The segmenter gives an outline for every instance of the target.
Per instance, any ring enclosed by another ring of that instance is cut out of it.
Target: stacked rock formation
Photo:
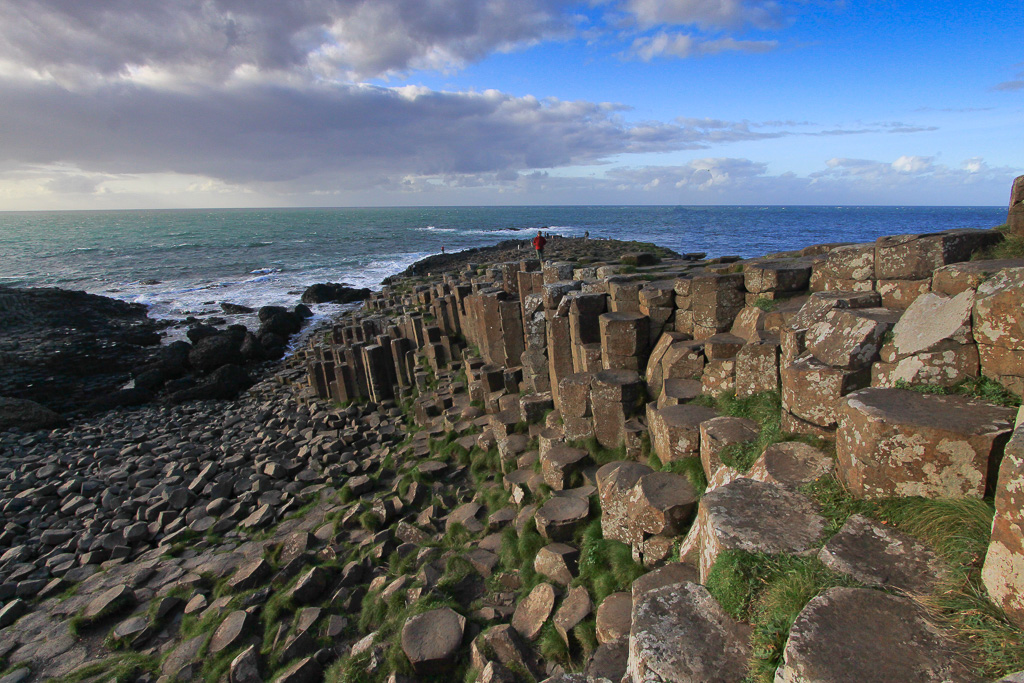
[[[1019,396],[1024,386],[1020,317],[1024,261],[968,261],[975,252],[1004,238],[998,231],[962,231],[883,238],[871,244],[818,246],[753,260],[664,258],[638,252],[600,263],[524,261],[474,265],[433,277],[397,278],[292,359],[296,369],[256,385],[223,424],[210,428],[201,417],[225,405],[191,404],[114,418],[112,424],[3,436],[2,505],[10,520],[0,536],[0,653],[10,681],[72,676],[84,664],[111,676],[133,666],[137,680],[317,681],[322,680],[438,680],[581,682],[742,681],[764,656],[748,614],[723,598],[720,578],[733,562],[815,562],[834,582],[806,600],[787,632],[776,634],[775,681],[866,680],[977,681],[980,675],[960,643],[910,597],[942,590],[951,573],[938,549],[872,516],[825,509],[815,487],[832,486],[861,501],[995,498],[995,516],[988,553],[975,559],[994,612],[1024,629],[1021,479],[1024,475],[1024,429],[1013,423],[1017,410],[960,394],[923,394],[981,377]],[[720,412],[731,395],[775,406],[774,425]],[[99,445],[113,434],[117,451]],[[132,649],[136,660],[107,650]]]
[[[482,410],[480,447],[496,439],[518,531],[530,516],[550,544],[538,558],[557,585],[579,585],[575,544],[589,514],[587,496],[600,506],[602,536],[629,545],[635,560],[647,568],[691,566],[688,574],[622,609],[613,595],[596,605],[598,641],[622,651],[616,658],[596,650],[586,680],[711,680],[695,634],[721,633],[715,666],[722,680],[738,680],[750,651],[744,624],[729,621],[700,586],[726,551],[801,556],[820,552],[825,564],[869,586],[925,591],[943,572],[929,549],[868,522],[847,525],[831,542],[817,503],[799,489],[833,475],[856,497],[997,498],[997,530],[984,574],[992,595],[1008,613],[1018,611],[1019,573],[1010,567],[1023,559],[1014,495],[1015,459],[1002,457],[1016,411],[974,399],[907,391],[909,385],[949,386],[983,376],[1020,395],[1024,363],[1007,361],[1024,350],[1018,315],[1007,312],[1020,301],[1024,261],[967,261],[973,253],[1002,239],[998,231],[960,231],[889,237],[870,244],[819,246],[751,261],[665,261],[625,275],[613,264],[579,268],[570,263],[506,263],[449,274],[429,285],[395,283],[371,299],[369,316],[335,331],[336,345],[313,349],[312,384],[319,398],[345,399],[350,385],[340,357],[368,339],[357,332],[385,313],[391,338],[373,337],[374,343],[405,349],[363,372],[397,376],[409,372],[417,384],[416,421],[424,427],[453,424],[462,408],[457,394],[429,390],[430,376],[456,367],[465,372],[467,396]],[[774,391],[781,395],[781,430],[836,441],[836,459],[799,441],[774,444],[745,472],[723,462],[721,452],[759,439],[757,422],[723,415],[693,399],[730,393],[743,397]],[[808,607],[806,630],[795,632],[780,676],[792,681],[872,674],[829,659],[827,639],[809,636],[819,615],[861,598],[837,592]],[[560,609],[577,610],[578,598],[558,591],[524,597],[512,627],[529,642]],[[636,462],[651,451],[661,464],[695,461],[709,483],[702,497],[686,477]],[[921,655],[938,675],[973,681],[946,645]],[[585,442],[593,448],[617,449],[624,460],[592,465]],[[937,633],[913,607],[901,602],[891,610],[908,610],[921,633]],[[912,566],[910,584],[899,584],[893,566]],[[672,654],[657,644],[684,641]],[[539,445],[539,456],[529,453],[531,435]],[[544,502],[542,483],[554,493]]]

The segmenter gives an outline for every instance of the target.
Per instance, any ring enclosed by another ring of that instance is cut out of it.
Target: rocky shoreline
[[[552,239],[542,268],[520,241],[421,261],[284,361],[266,360],[237,399],[159,400],[85,416],[45,431],[0,430],[0,683],[52,680],[401,681],[644,681],[989,680],[1024,668],[1024,608],[1013,568],[1021,563],[1020,499],[1007,483],[1024,471],[1024,430],[1014,431],[1015,410],[982,398],[910,392],[905,386],[985,386],[1011,405],[1020,393],[1024,342],[1016,316],[1024,261],[967,261],[1005,236],[990,230],[882,239],[870,245],[821,245],[764,259],[697,259],[635,243]],[[979,554],[959,559],[902,516],[900,502],[951,500],[976,515],[995,493],[994,523]],[[961,590],[960,575],[998,604],[985,608],[1005,639],[997,657],[981,658],[940,604],[926,615],[907,597]],[[136,310],[118,309],[125,322],[108,346],[127,359],[110,377],[152,364],[151,328]],[[780,633],[767,596],[791,575],[811,583]],[[188,357],[207,339],[246,333],[210,330],[197,335]],[[67,411],[92,389],[68,392]],[[871,458],[885,448],[898,465]]]

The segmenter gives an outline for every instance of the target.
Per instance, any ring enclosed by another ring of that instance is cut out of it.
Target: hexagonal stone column
[[[649,351],[649,322],[647,316],[637,313],[619,312],[601,314],[599,319],[602,350],[602,360],[605,369],[619,369],[641,371],[646,367],[646,361]]]
[[[784,662],[775,675],[775,683],[808,683],[812,681],[900,681],[940,682],[977,680],[955,657],[952,647],[926,619],[914,601],[875,590],[837,587],[828,590],[811,600],[797,618],[790,631],[784,654]]]
[[[617,448],[625,441],[625,422],[636,413],[641,406],[646,394],[643,381],[635,371],[627,370],[603,370],[594,376],[591,395],[595,436],[600,444],[609,448]]]
[[[820,541],[826,525],[825,519],[818,513],[817,506],[807,497],[797,492],[767,483],[741,478],[716,489],[702,498],[699,507],[697,525],[700,536],[700,571],[702,583],[706,581],[712,566],[720,553],[726,550],[735,550],[773,554],[784,553],[797,554],[815,547]]]
[[[644,593],[633,606],[632,625],[630,632],[627,675],[631,681],[671,681],[677,683],[723,683],[742,680],[746,674],[750,651],[749,643],[750,627],[733,620],[718,604],[704,587],[692,582],[665,586]]]
[[[982,577],[991,600],[1002,608],[1010,619],[1024,628],[1024,569],[1024,512],[1024,427],[1018,427],[1006,448],[1000,469],[995,497],[995,515],[990,543],[983,567]]]
[[[960,396],[928,395],[906,390],[870,388],[855,392],[841,401],[836,442],[838,473],[854,496],[865,498],[900,496],[947,497],[983,497],[987,488],[995,485],[993,468],[1013,427],[1016,411]]]
[[[702,422],[715,418],[719,415],[711,408],[690,404],[669,405],[659,409],[648,403],[647,410],[648,425],[653,449],[663,464],[691,457],[700,457],[700,426]]]

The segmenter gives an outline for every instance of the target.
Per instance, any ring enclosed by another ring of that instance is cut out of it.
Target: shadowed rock
[[[401,647],[417,674],[424,675],[438,673],[451,667],[454,662],[454,656],[462,642],[466,620],[463,616],[446,607],[429,611],[409,618],[403,626],[401,636]]]

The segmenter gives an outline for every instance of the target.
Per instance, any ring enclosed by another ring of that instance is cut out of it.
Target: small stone
[[[551,584],[541,583],[536,586],[525,599],[518,604],[511,620],[512,627],[521,635],[528,640],[534,640],[539,636],[541,628],[551,614],[555,599],[555,589]]]
[[[454,656],[462,642],[466,621],[465,617],[448,608],[440,608],[416,615],[406,620],[401,632],[401,647],[417,674],[426,675],[438,673],[448,670],[454,664]]]
[[[582,586],[577,586],[569,591],[556,612],[553,621],[555,629],[563,639],[567,646],[571,646],[569,635],[572,629],[592,613],[592,603],[587,589]]]
[[[269,580],[272,574],[272,569],[269,563],[261,557],[242,566],[238,570],[230,580],[228,584],[231,589],[238,592],[250,590],[259,586]]]
[[[136,599],[134,593],[128,586],[119,585],[106,590],[88,603],[82,615],[87,620],[94,620],[102,618],[135,604]]]
[[[552,543],[542,548],[534,559],[534,568],[536,572],[559,584],[566,585],[571,583],[577,572],[577,567],[580,553],[576,548],[562,543]]]
[[[598,606],[596,617],[596,632],[599,643],[607,643],[629,635],[632,621],[632,595],[627,592],[617,592],[610,595]]]
[[[229,675],[229,683],[262,683],[263,680],[260,675],[259,670],[260,658],[256,646],[250,646],[236,657],[230,664]]]
[[[256,618],[248,612],[238,609],[227,616],[214,633],[210,641],[209,652],[214,654],[237,647],[243,640],[247,634],[256,624]]]

